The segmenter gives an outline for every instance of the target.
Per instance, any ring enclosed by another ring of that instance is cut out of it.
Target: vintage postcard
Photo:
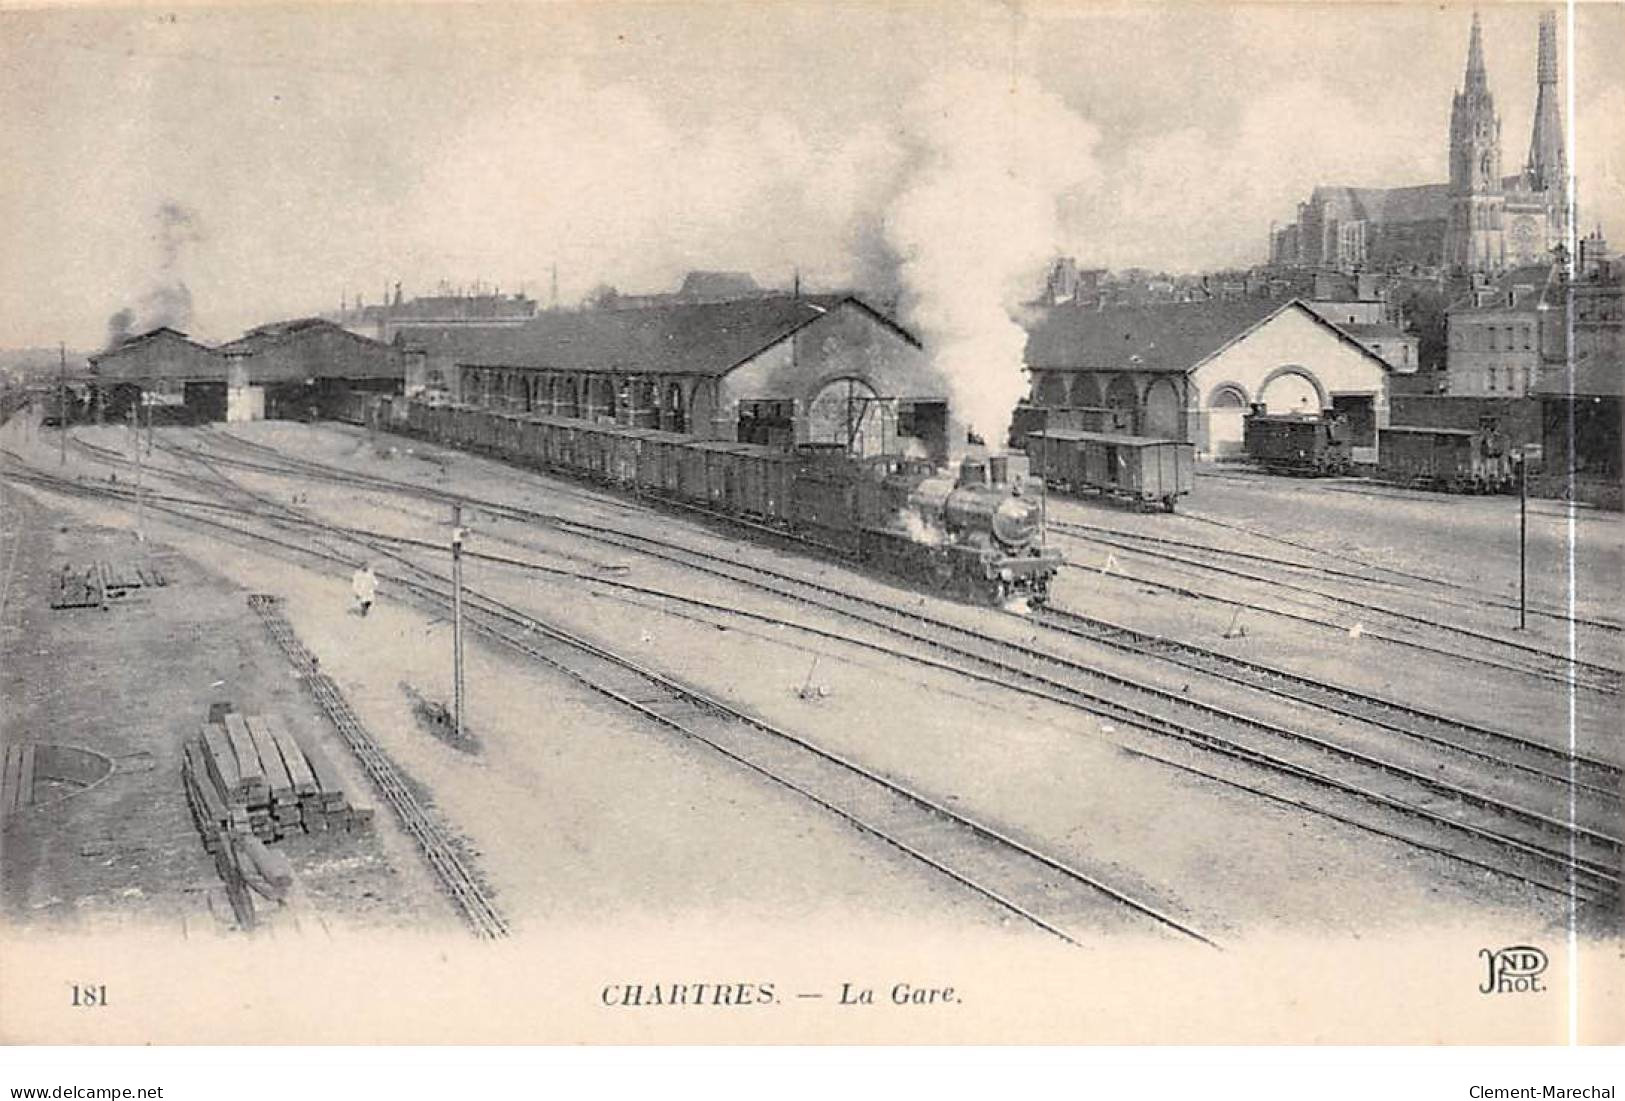
[[[15,1044],[519,1043],[1614,1044],[1622,1039],[1622,682],[1621,399],[1625,392],[1625,6],[1593,4],[675,2],[0,6],[0,516],[0,1039]]]

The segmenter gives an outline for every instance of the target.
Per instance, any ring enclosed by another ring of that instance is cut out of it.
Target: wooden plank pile
[[[225,712],[183,743],[183,778],[206,847],[213,853],[230,833],[250,836],[269,843],[298,832],[354,831],[366,829],[372,823],[373,809],[353,806],[333,765],[318,745],[305,734],[292,732],[275,716]]]
[[[55,577],[50,605],[54,609],[104,606],[108,600],[123,597],[134,589],[167,586],[167,579],[160,570],[147,563],[112,563],[105,560],[98,560],[87,564],[63,564]]]
[[[36,749],[33,744],[10,744],[5,747],[3,770],[0,774],[0,820],[30,805],[33,801]]]
[[[198,732],[182,741],[182,779],[187,798],[206,850],[213,856],[238,924],[251,930],[257,923],[253,894],[286,904],[294,887],[293,869],[285,854],[266,845],[300,831],[365,830],[372,822],[373,810],[351,805],[335,767],[311,738],[291,732],[276,716],[238,714],[227,705],[216,705]]]

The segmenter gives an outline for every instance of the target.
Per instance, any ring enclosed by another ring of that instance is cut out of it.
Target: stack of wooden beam
[[[31,744],[8,744],[4,751],[3,771],[0,775],[0,820],[32,804],[35,778],[36,746]]]
[[[292,833],[364,829],[372,822],[372,809],[353,806],[331,761],[314,741],[302,734],[290,732],[278,717],[227,712],[216,722],[205,723],[183,746],[183,779],[207,849],[215,852],[227,834],[250,835],[262,841],[277,841]]]
[[[100,607],[111,598],[119,598],[138,588],[164,586],[168,581],[161,571],[149,564],[118,563],[99,560],[86,565],[63,564],[56,575],[50,604],[51,608]]]

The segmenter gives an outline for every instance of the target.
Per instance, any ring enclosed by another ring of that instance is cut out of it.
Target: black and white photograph
[[[1614,1045],[1625,1039],[1621,401],[1625,388],[1625,9],[1622,3],[602,2],[0,6],[0,1041],[10,1045]],[[278,1088],[326,1092],[315,1070]]]

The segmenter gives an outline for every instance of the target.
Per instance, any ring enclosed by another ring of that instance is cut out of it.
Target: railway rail
[[[1239,558],[1264,562],[1276,568],[1307,570],[1370,584],[1372,579],[1303,563],[1272,560],[1265,556],[1119,529],[1051,519],[1049,526],[1102,544],[1264,584],[1446,632],[1464,635],[1478,642],[1494,644],[1542,658],[1564,663],[1612,682],[1617,689],[1621,671],[1615,667],[1582,661],[1571,656],[1456,624],[1444,623],[1437,619],[1303,585],[1280,581],[1260,574],[1197,559],[1185,554],[1151,548],[1170,547],[1226,558]],[[1618,631],[1612,624],[1593,624],[1588,621],[1583,625],[1595,625],[1599,630]],[[1431,602],[1463,607],[1470,605],[1433,598]]]
[[[1326,594],[1318,590],[1307,590],[1315,596],[1377,615],[1401,618],[1418,626],[1470,637],[1479,642],[1499,645],[1518,654],[1543,660],[1557,667],[1498,660],[1481,653],[1440,646],[1403,635],[1362,627],[1364,637],[1451,659],[1608,696],[1620,694],[1622,672],[1614,667],[1587,661],[1529,645],[1403,613],[1366,602]],[[1349,625],[1302,612],[1232,597],[1126,571],[1119,568],[1114,572],[1123,579],[1187,596],[1345,633]],[[1283,587],[1279,581],[1158,551],[1151,548],[1085,534],[1070,536],[1212,572],[1233,574],[1278,588]],[[1097,568],[1068,560],[1062,566],[1073,571],[1098,572]],[[1065,525],[1049,524],[1065,533]],[[1580,673],[1589,674],[1591,679],[1581,678]]]
[[[871,601],[866,614],[873,624],[937,652],[953,654],[957,672],[968,663],[981,664],[988,679],[1178,740],[1349,796],[1485,844],[1511,850],[1547,867],[1557,866],[1564,876],[1543,878],[1540,885],[1563,892],[1574,887],[1563,877],[1573,872],[1584,894],[1604,890],[1618,880],[1606,855],[1619,847],[1616,839],[1550,815],[1532,812],[1457,786],[1441,783],[1416,768],[1399,765],[1267,723],[1094,670],[1051,654],[1006,643],[992,644],[1004,654],[986,652],[991,640],[959,627]],[[723,560],[699,561],[698,553],[623,532],[613,532],[493,502],[470,502],[513,518],[540,520],[557,529],[584,532],[592,537],[640,541],[659,557],[685,557],[692,566],[721,574]],[[1360,774],[1352,780],[1328,775],[1316,766],[1328,755]],[[1137,704],[1101,695],[1101,684],[1136,694]],[[831,597],[854,601],[852,594],[827,589],[821,601],[802,597],[802,602],[827,606]],[[1571,855],[1527,827],[1587,851]],[[423,488],[404,483],[386,486],[395,492],[421,493]],[[1443,814],[1432,806],[1441,794],[1456,805]],[[876,612],[914,622],[873,623]],[[1191,721],[1193,714],[1201,722],[1226,729],[1217,735]],[[727,561],[732,579],[741,580],[738,562]],[[976,646],[967,649],[965,636],[973,636]],[[1508,821],[1519,823],[1517,831],[1506,831]],[[1042,669],[1058,665],[1063,676]],[[1426,838],[1407,838],[1429,848]],[[1463,816],[1464,807],[1484,813]],[[803,586],[813,583],[780,576]]]
[[[473,629],[503,645],[551,667],[650,720],[701,743],[754,772],[813,801],[817,805],[1032,924],[1074,945],[1085,944],[1088,928],[1100,923],[1102,902],[1173,934],[1217,948],[1217,942],[1163,904],[1144,901],[995,827],[690,686],[498,600],[465,588],[465,612]],[[386,545],[389,538],[304,518],[315,531],[355,541],[371,553],[386,555],[419,577],[383,573],[382,580],[443,614],[450,609],[449,582]],[[133,494],[59,480],[35,478],[36,484],[62,491],[128,500]],[[454,898],[478,909],[477,883],[451,872]],[[274,524],[296,518],[299,511],[269,500],[270,511],[245,514]],[[273,543],[341,565],[354,564],[325,546],[314,549],[277,540]],[[170,501],[149,498],[149,507],[192,521],[199,517]],[[204,523],[258,539],[251,530],[210,518]],[[438,872],[445,858],[440,847],[424,846]],[[308,654],[291,651],[297,668],[312,669]],[[363,763],[382,757],[360,741]],[[325,675],[315,674],[312,690],[326,707],[319,682]],[[256,597],[255,609],[265,616],[270,603]],[[233,515],[242,519],[246,512],[228,503]]]
[[[1303,551],[1334,561],[1359,567],[1373,573],[1380,573],[1403,582],[1416,582],[1468,595],[1474,604],[1505,611],[1516,611],[1520,607],[1516,602],[1496,597],[1458,581],[1374,562],[1347,552],[1334,550],[1201,513],[1187,511],[1181,514],[1183,519],[1238,533],[1262,541]],[[1592,628],[1611,633],[1625,633],[1625,624],[1595,616],[1586,616],[1529,603],[1524,609],[1530,615]],[[1338,571],[1344,575],[1356,577],[1361,575]]]

